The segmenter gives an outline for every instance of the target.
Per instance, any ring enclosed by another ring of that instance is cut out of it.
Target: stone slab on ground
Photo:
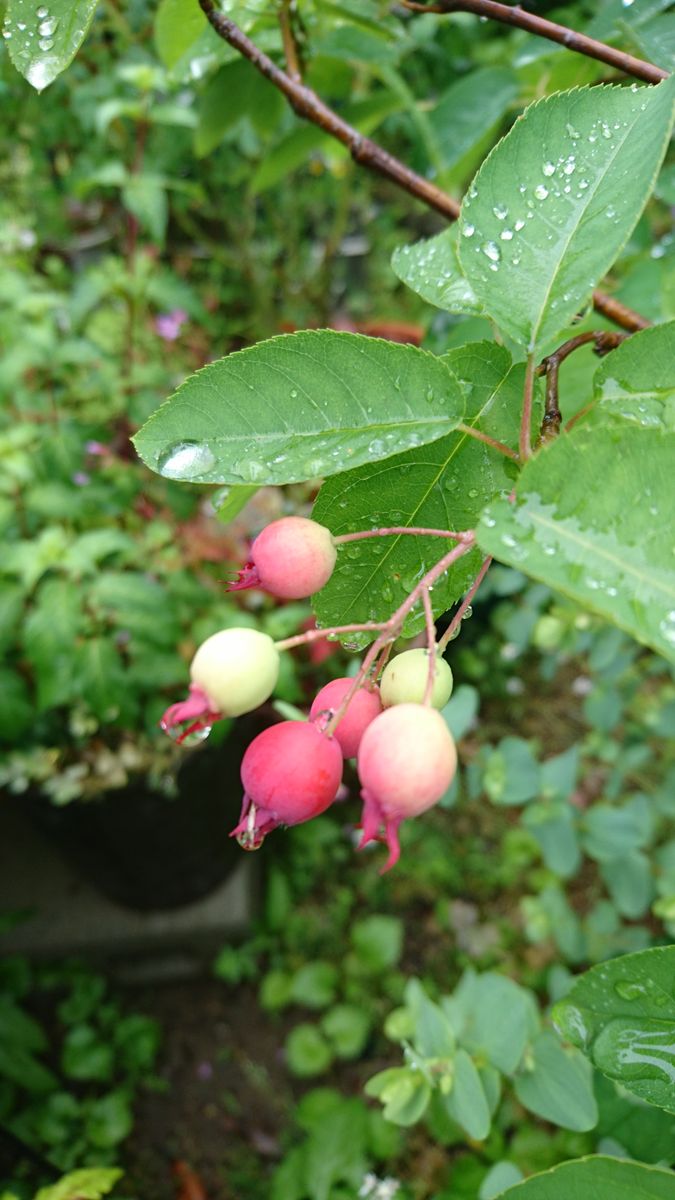
[[[4,801],[0,803],[0,914],[25,913],[24,918],[0,937],[0,953],[24,953],[45,958],[74,955],[117,960],[125,975],[142,979],[181,977],[202,969],[215,950],[226,941],[240,938],[248,927],[253,909],[253,869],[247,855],[221,885],[201,900],[166,911],[137,912],[112,902],[81,878],[21,812],[20,805]]]

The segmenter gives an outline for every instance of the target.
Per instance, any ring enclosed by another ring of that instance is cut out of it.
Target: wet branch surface
[[[410,0],[402,0],[404,7],[412,12],[445,14],[468,13],[515,27],[559,44],[570,50],[602,62],[626,74],[648,83],[657,83],[668,77],[668,72],[649,62],[642,60],[574,30],[522,9],[519,5],[509,5],[489,0],[442,0],[428,5]]]
[[[560,431],[562,417],[559,407],[558,384],[559,367],[568,356],[581,347],[590,343],[595,343],[594,352],[601,358],[619,345],[631,334],[608,331],[593,331],[580,334],[563,343],[559,348],[543,359],[536,369],[536,375],[546,377],[544,414],[540,432],[540,443],[555,439]]]
[[[371,139],[362,135],[345,121],[302,81],[281,69],[228,17],[216,10],[213,0],[198,0],[199,5],[216,33],[236,49],[285,96],[296,115],[316,125],[348,148],[355,162],[386,178],[451,221],[457,220],[460,212],[459,204],[431,182],[413,171]],[[645,328],[650,324],[645,318],[601,291],[593,291],[593,305],[597,311],[630,332]],[[468,0],[462,4],[441,11],[476,11],[481,15],[501,19],[488,8],[530,17],[521,10],[483,0]],[[576,39],[575,46],[563,41],[569,48],[588,54],[589,50],[582,50],[578,39],[590,42],[611,54],[615,53],[612,48],[549,22],[543,23],[557,29],[563,29],[567,36]],[[622,69],[629,70],[625,64],[631,62],[657,73],[648,80],[657,83],[668,74],[654,66],[618,52],[624,63]],[[416,7],[418,11],[438,11],[422,4]],[[295,61],[291,49],[291,64]],[[542,23],[544,18],[533,18]],[[291,45],[285,37],[287,48]]]

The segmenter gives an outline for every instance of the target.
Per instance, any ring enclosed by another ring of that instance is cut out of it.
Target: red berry
[[[382,704],[378,687],[361,687],[352,698],[345,713],[334,730],[334,736],[340,745],[344,758],[350,758],[356,755],[364,732],[369,725],[382,711]],[[340,706],[346,694],[353,685],[353,679],[344,677],[333,680],[323,687],[313,701],[310,712],[310,721],[319,721],[323,726]]]
[[[336,739],[327,736],[314,724],[301,721],[286,721],[270,727],[257,736],[248,747],[242,760],[241,777],[245,793],[239,823],[232,832],[246,848],[259,845],[266,834],[279,825],[295,825],[321,814],[335,799],[342,777],[342,754]]]
[[[440,713],[434,709],[417,704],[403,703],[387,709],[368,726],[361,741],[358,754],[358,769],[364,803],[361,846],[380,838],[380,830],[384,826],[384,837],[390,852],[384,871],[393,866],[399,857],[398,829],[402,820],[420,814],[438,801],[448,789],[455,774],[457,759],[454,741]]]
[[[334,569],[337,553],[330,530],[308,518],[294,516],[282,518],[268,525],[253,542],[250,560],[241,571],[237,582],[228,590],[239,590],[259,586],[280,599],[292,600],[306,598],[318,591],[326,584]]]

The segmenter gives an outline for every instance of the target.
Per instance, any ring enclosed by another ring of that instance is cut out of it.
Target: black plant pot
[[[239,767],[246,745],[261,726],[257,720],[254,727],[246,729],[247,722],[241,722],[235,733],[218,746],[200,748],[187,755],[176,776],[177,794],[172,798],[153,790],[142,779],[124,788],[107,792],[95,800],[56,807],[38,795],[28,800],[32,818],[82,876],[111,900],[138,911],[172,909],[198,900],[218,886],[241,860],[242,849],[228,835],[238,818],[241,795]]]

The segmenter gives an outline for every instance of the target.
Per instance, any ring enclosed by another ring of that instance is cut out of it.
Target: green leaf
[[[484,309],[463,272],[458,257],[458,230],[454,226],[432,238],[397,248],[392,255],[391,266],[398,278],[426,301],[447,312],[472,314],[482,314]]]
[[[195,151],[198,157],[203,157],[211,153],[240,120],[248,117],[263,134],[269,126],[273,126],[283,110],[283,99],[277,89],[271,84],[245,59],[240,59],[232,63],[227,64],[209,81],[200,98],[198,127],[195,136]]]
[[[403,450],[442,438],[462,420],[464,403],[459,384],[443,360],[413,347],[348,333],[323,330],[281,336],[234,353],[192,375],[146,423],[134,439],[135,447],[148,466],[169,478],[195,482],[280,484],[333,474],[365,462],[391,457]]]
[[[64,1040],[61,1058],[61,1066],[64,1073],[70,1078],[80,1080],[92,1080],[105,1081],[111,1078],[114,1062],[113,1047],[103,1039],[91,1025],[82,1024],[69,1030]]]
[[[128,1136],[133,1127],[133,1119],[129,1097],[124,1090],[117,1090],[93,1101],[90,1107],[85,1129],[87,1139],[97,1148],[108,1149],[116,1146]]]
[[[33,0],[8,0],[3,31],[11,60],[19,71],[38,92],[42,92],[72,61],[86,35],[99,0],[51,0],[43,5],[36,5]]]
[[[504,737],[488,759],[483,780],[485,789],[493,803],[501,805],[509,805],[525,803],[537,795],[541,785],[541,769],[529,745],[524,739],[515,737]]]
[[[494,1165],[483,1179],[477,1200],[494,1200],[505,1190],[523,1179],[523,1173],[516,1165],[504,1159]]]
[[[363,1051],[370,1033],[370,1018],[367,1012],[351,1004],[343,1004],[332,1007],[321,1020],[321,1028],[339,1058],[352,1059],[359,1057]]]
[[[411,1037],[418,1054],[425,1058],[453,1058],[455,1053],[455,1037],[453,1029],[446,1015],[438,1005],[431,1001],[423,987],[415,978],[408,982],[405,992],[406,1005],[412,1016],[413,1026]]]
[[[548,97],[531,106],[484,163],[475,178],[462,207],[459,254],[462,268],[480,301],[505,332],[533,351],[565,328],[611,266],[636,223],[652,189],[664,153],[672,122],[675,81],[671,77],[655,88],[602,87],[582,88]]]
[[[515,1093],[522,1104],[534,1113],[562,1127],[576,1131],[587,1131],[596,1125],[598,1117],[597,1107],[593,1093],[592,1072],[586,1059],[576,1051],[565,1051],[555,1034],[547,1030],[539,1034],[531,1047],[531,1058],[514,1080]]]
[[[652,836],[654,820],[652,804],[648,797],[638,796],[618,808],[605,804],[595,804],[584,814],[582,826],[583,830],[583,843],[586,853],[599,862],[614,860],[648,844]]]
[[[553,1017],[561,1035],[582,1049],[599,1069],[643,1100],[675,1114],[675,947],[658,947],[625,956],[592,968],[577,980],[571,990],[554,1008]]]
[[[160,0],[155,17],[154,37],[157,54],[166,68],[172,68],[206,29],[208,25],[206,17],[198,5],[189,0]]]
[[[619,1159],[600,1156],[593,1156],[559,1165],[539,1175],[535,1175],[500,1194],[509,1200],[675,1200],[675,1173]]]
[[[327,1070],[332,1062],[333,1056],[331,1048],[321,1032],[316,1026],[304,1022],[292,1029],[286,1040],[285,1047],[286,1060],[292,1073],[300,1077],[309,1077],[321,1074]]]
[[[351,927],[351,940],[360,968],[367,973],[377,974],[397,965],[401,955],[403,940],[403,925],[400,919],[392,916],[374,914],[356,921]]]
[[[510,1074],[517,1068],[530,1038],[537,1031],[538,1023],[536,1005],[530,993],[505,976],[490,971],[479,975],[469,969],[463,976],[452,997],[444,999],[443,1005],[462,1044],[474,1057],[485,1060],[504,1073]]]
[[[338,968],[333,964],[328,962],[314,961],[304,965],[294,974],[291,993],[292,998],[295,1002],[310,1008],[320,1009],[326,1007],[333,1002],[338,979]]]
[[[640,425],[675,431],[675,320],[642,331],[630,337],[604,359],[594,375],[594,394],[601,408]]]
[[[112,1168],[92,1167],[71,1172],[64,1176],[54,1185],[40,1189],[36,1194],[34,1200],[97,1200],[111,1192],[117,1181],[122,1177],[123,1173],[120,1169]]]
[[[224,523],[228,523],[234,519],[259,489],[256,485],[237,485],[227,488],[223,488],[214,500],[217,505],[217,518]]]
[[[487,151],[495,131],[504,121],[506,112],[518,94],[518,81],[515,72],[505,67],[485,67],[473,71],[453,83],[441,96],[429,115],[429,126],[436,142],[438,158],[442,170],[441,183],[446,187],[467,177]]]
[[[17,672],[0,668],[0,739],[11,743],[29,729],[34,723],[35,715],[28,688],[21,674]]]
[[[581,856],[576,828],[576,811],[564,801],[529,805],[523,815],[522,822],[524,827],[528,829],[538,843],[546,866],[564,879],[574,875],[579,868]]]
[[[491,1124],[490,1112],[480,1076],[472,1059],[466,1051],[460,1048],[457,1052],[455,1059],[453,1084],[451,1092],[445,1097],[445,1105],[449,1115],[467,1134],[471,1138],[482,1141],[488,1136]]]
[[[615,905],[620,914],[630,919],[638,919],[646,914],[654,895],[654,885],[650,860],[644,853],[634,852],[622,857],[601,863],[600,872]]]
[[[58,1088],[58,1081],[51,1071],[37,1060],[30,1051],[22,1046],[9,1042],[3,1042],[0,1046],[0,1077],[4,1077],[30,1093],[37,1095],[48,1093]]]
[[[163,246],[168,219],[168,204],[164,178],[148,173],[129,175],[128,181],[122,190],[122,203],[137,219],[140,225],[158,245]]]
[[[500,500],[486,509],[477,532],[478,544],[486,552],[557,589],[602,616],[669,658],[675,661],[675,565],[667,516],[672,506],[672,464],[675,451],[675,436],[616,420],[604,425],[590,420],[543,449],[525,465],[516,487],[516,503]]]
[[[422,1072],[408,1067],[388,1069],[377,1074],[367,1081],[364,1089],[367,1095],[378,1097],[384,1106],[384,1117],[396,1125],[409,1126],[416,1123],[424,1113],[431,1097],[431,1087]]]
[[[382,525],[417,526],[446,529],[472,529],[489,498],[512,489],[511,463],[503,455],[459,431],[426,447],[344,475],[323,485],[312,514],[337,534]],[[313,600],[318,622],[328,625],[386,619],[445,550],[439,538],[400,536],[383,539],[368,539],[342,550],[330,581]],[[524,366],[511,367],[508,352],[502,347],[480,341],[452,351],[445,359],[468,390],[466,422],[510,445],[516,438]],[[480,566],[480,555],[471,551],[434,586],[432,597],[435,613],[441,613],[466,591]],[[404,632],[409,636],[423,628],[423,616],[417,612],[408,616]]]

